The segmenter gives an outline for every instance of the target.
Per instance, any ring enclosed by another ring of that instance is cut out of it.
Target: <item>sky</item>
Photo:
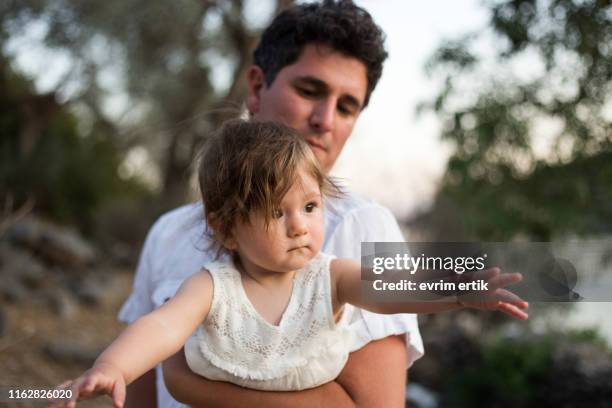
[[[427,78],[423,65],[443,39],[456,37],[464,33],[486,27],[488,15],[486,9],[477,0],[433,0],[425,2],[398,0],[362,0],[355,2],[368,10],[387,35],[386,46],[390,56],[385,66],[382,78],[367,109],[363,113],[353,134],[332,173],[345,179],[352,189],[368,196],[389,207],[398,218],[410,218],[430,204],[435,194],[452,148],[439,140],[439,122],[432,113],[416,117],[415,110],[418,103],[430,99],[441,85],[432,78]]]

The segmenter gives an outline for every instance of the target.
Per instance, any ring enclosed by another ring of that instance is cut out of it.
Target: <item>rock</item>
[[[116,243],[111,247],[110,254],[111,259],[113,265],[121,267],[132,268],[136,265],[138,258],[138,252],[136,251],[126,244],[122,243]]]
[[[3,337],[6,333],[8,329],[8,318],[6,313],[2,307],[0,305],[0,337]]]
[[[13,276],[5,276],[0,281],[0,298],[8,302],[17,304],[25,301],[28,297],[28,291],[22,283]]]
[[[93,285],[87,284],[82,284],[84,285],[79,285],[76,291],[76,294],[79,300],[84,304],[92,306],[99,306],[103,303],[104,291],[99,287]]]
[[[51,309],[60,319],[69,320],[76,316],[78,307],[73,295],[69,292],[60,288],[53,288],[46,293],[46,302]]]
[[[39,254],[47,261],[56,264],[68,267],[82,267],[90,264],[95,261],[96,255],[93,246],[74,231],[69,229],[44,222],[32,217],[29,217],[14,224],[8,232],[8,236],[12,242],[26,247]]]
[[[102,350],[86,348],[76,343],[64,340],[60,342],[58,341],[48,343],[44,348],[45,353],[51,358],[59,363],[75,363],[87,366],[91,366]]]
[[[33,289],[42,287],[45,283],[46,269],[39,261],[28,252],[3,242],[0,246],[0,268],[3,276],[11,276],[18,280],[26,286]]]
[[[90,270],[80,275],[78,279],[73,279],[68,282],[68,286],[72,292],[81,303],[91,306],[100,306],[106,303],[107,299],[112,295],[108,292],[113,289],[109,286],[109,281],[104,279],[105,274],[109,273],[108,271],[96,270]]]

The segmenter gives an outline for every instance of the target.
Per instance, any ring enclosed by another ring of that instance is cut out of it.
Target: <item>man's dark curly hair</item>
[[[254,52],[254,63],[261,68],[265,75],[266,85],[270,86],[282,68],[297,61],[304,47],[309,44],[324,44],[345,55],[356,58],[366,66],[368,84],[364,103],[364,107],[368,104],[370,96],[381,76],[383,63],[387,56],[384,46],[384,33],[374,22],[369,13],[349,0],[326,0],[320,3],[303,4],[286,9],[277,16],[263,33],[259,44]]]

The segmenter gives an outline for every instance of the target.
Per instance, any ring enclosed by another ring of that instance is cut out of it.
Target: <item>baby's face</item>
[[[264,214],[254,213],[250,218],[250,222],[237,224],[231,239],[231,244],[238,253],[245,269],[254,268],[262,272],[289,272],[294,271],[302,267],[319,252],[323,242],[324,235],[322,197],[318,183],[310,176],[301,171],[297,182],[293,184],[284,197],[275,217],[271,219],[266,229]]]

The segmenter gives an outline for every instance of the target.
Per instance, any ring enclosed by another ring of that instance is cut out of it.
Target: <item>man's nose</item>
[[[294,214],[294,215],[287,217],[287,232],[290,237],[298,237],[307,234],[308,230],[306,221],[301,214]]]
[[[324,98],[326,99],[319,100],[314,107],[310,120],[311,127],[320,133],[332,131],[334,127],[335,116],[336,112],[336,101],[332,98]]]

